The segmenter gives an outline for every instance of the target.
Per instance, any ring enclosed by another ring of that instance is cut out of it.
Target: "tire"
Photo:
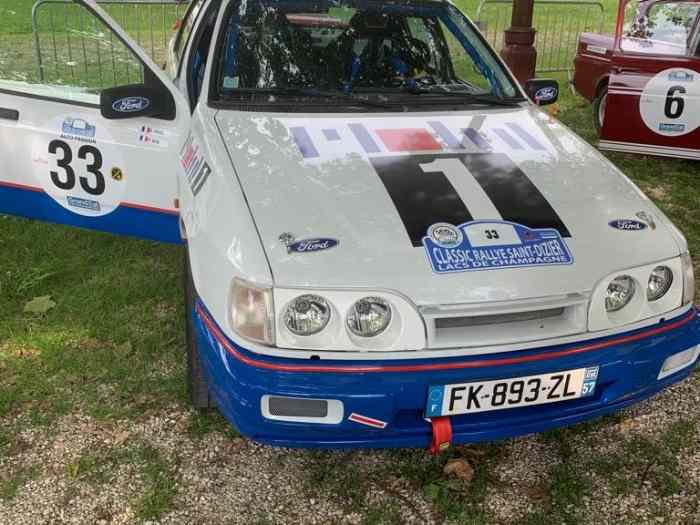
[[[196,332],[192,316],[195,305],[195,293],[187,246],[184,249],[183,280],[185,311],[187,369],[187,382],[189,398],[193,406],[197,409],[203,410],[216,407],[210,394],[197,346]]]
[[[608,86],[604,85],[599,91],[593,103],[593,115],[595,127],[597,132],[599,136],[601,135],[603,126],[605,111],[607,103],[608,90]]]

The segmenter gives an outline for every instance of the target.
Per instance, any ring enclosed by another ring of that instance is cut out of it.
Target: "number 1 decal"
[[[457,225],[477,220],[503,220],[538,229],[554,228],[564,237],[570,237],[570,233],[554,209],[525,173],[506,155],[500,153],[395,156],[370,158],[371,163],[379,175],[403,222],[414,247],[421,246],[429,227],[438,223],[447,223]]]

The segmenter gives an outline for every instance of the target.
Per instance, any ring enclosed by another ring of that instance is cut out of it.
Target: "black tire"
[[[593,103],[593,114],[594,122],[598,135],[600,136],[602,132],[605,110],[607,102],[608,88],[607,84],[599,90],[597,95]]]
[[[186,342],[187,364],[187,379],[188,393],[192,404],[195,408],[203,410],[216,407],[210,394],[197,346],[196,333],[192,316],[195,304],[195,293],[188,253],[188,248],[184,246],[183,281],[185,308]]]

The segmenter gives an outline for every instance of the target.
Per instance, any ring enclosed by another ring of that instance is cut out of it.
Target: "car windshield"
[[[305,96],[324,94],[378,96],[383,100],[415,94],[431,94],[435,96],[413,98],[422,100],[448,99],[447,93],[498,99],[520,97],[519,91],[492,51],[473,27],[458,10],[444,2],[325,2],[282,0],[250,0],[229,8],[220,53],[214,96],[222,100],[267,93],[278,95]],[[278,97],[268,97],[269,102]]]

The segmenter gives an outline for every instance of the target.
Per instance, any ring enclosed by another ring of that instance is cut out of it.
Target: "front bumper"
[[[209,381],[209,387],[221,413],[244,435],[259,442],[284,446],[340,448],[353,447],[427,447],[431,441],[431,424],[423,418],[428,386],[531,375],[592,366],[600,366],[599,378],[594,396],[566,402],[451,417],[454,444],[506,438],[572,424],[612,412],[644,399],[687,377],[694,365],[662,379],[657,379],[665,358],[700,344],[700,319],[695,310],[645,329],[586,342],[489,356],[426,360],[405,360],[379,363],[370,361],[350,362],[262,357],[237,346],[224,335],[202,304],[198,303],[194,312],[199,352]],[[266,395],[340,400],[344,407],[343,419],[338,425],[267,420],[261,413],[261,398]],[[386,423],[385,428],[376,428],[348,418],[352,413]]]

